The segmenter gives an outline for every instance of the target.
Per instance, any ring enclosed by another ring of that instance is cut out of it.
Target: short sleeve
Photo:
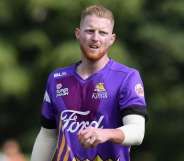
[[[55,129],[56,127],[55,113],[54,108],[52,101],[52,93],[51,95],[52,82],[50,78],[49,77],[47,83],[44,96],[41,109],[41,123],[43,127],[50,129]]]
[[[122,117],[129,114],[139,114],[145,116],[147,119],[147,112],[145,99],[143,82],[142,81],[139,73],[137,70],[133,70],[122,83],[121,86],[119,96],[119,105]]]

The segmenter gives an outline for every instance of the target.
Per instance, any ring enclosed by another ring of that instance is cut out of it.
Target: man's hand
[[[103,129],[91,127],[89,127],[85,129],[78,132],[78,137],[80,142],[85,148],[94,147],[100,143],[103,143],[107,141],[108,139],[109,141],[108,129]]]

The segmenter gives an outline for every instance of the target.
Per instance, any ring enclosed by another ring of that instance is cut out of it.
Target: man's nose
[[[99,39],[99,37],[98,32],[94,32],[92,36],[92,40],[94,41],[98,41]]]

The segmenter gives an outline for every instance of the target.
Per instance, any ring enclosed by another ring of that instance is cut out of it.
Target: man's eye
[[[87,33],[93,33],[95,31],[93,30],[86,30]]]
[[[107,35],[109,33],[102,31],[98,32],[102,35]]]

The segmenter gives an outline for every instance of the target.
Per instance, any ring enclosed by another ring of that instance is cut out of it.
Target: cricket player
[[[46,87],[41,113],[42,127],[36,139],[32,152],[31,161],[130,161],[130,147],[133,145],[140,145],[143,141],[145,130],[146,105],[143,84],[139,72],[135,69],[126,66],[115,61],[108,56],[108,52],[115,40],[116,36],[113,31],[114,23],[113,13],[108,9],[99,5],[93,5],[86,8],[82,13],[79,27],[75,31],[75,36],[79,43],[81,51],[81,60],[73,65],[55,70],[49,75]]]

